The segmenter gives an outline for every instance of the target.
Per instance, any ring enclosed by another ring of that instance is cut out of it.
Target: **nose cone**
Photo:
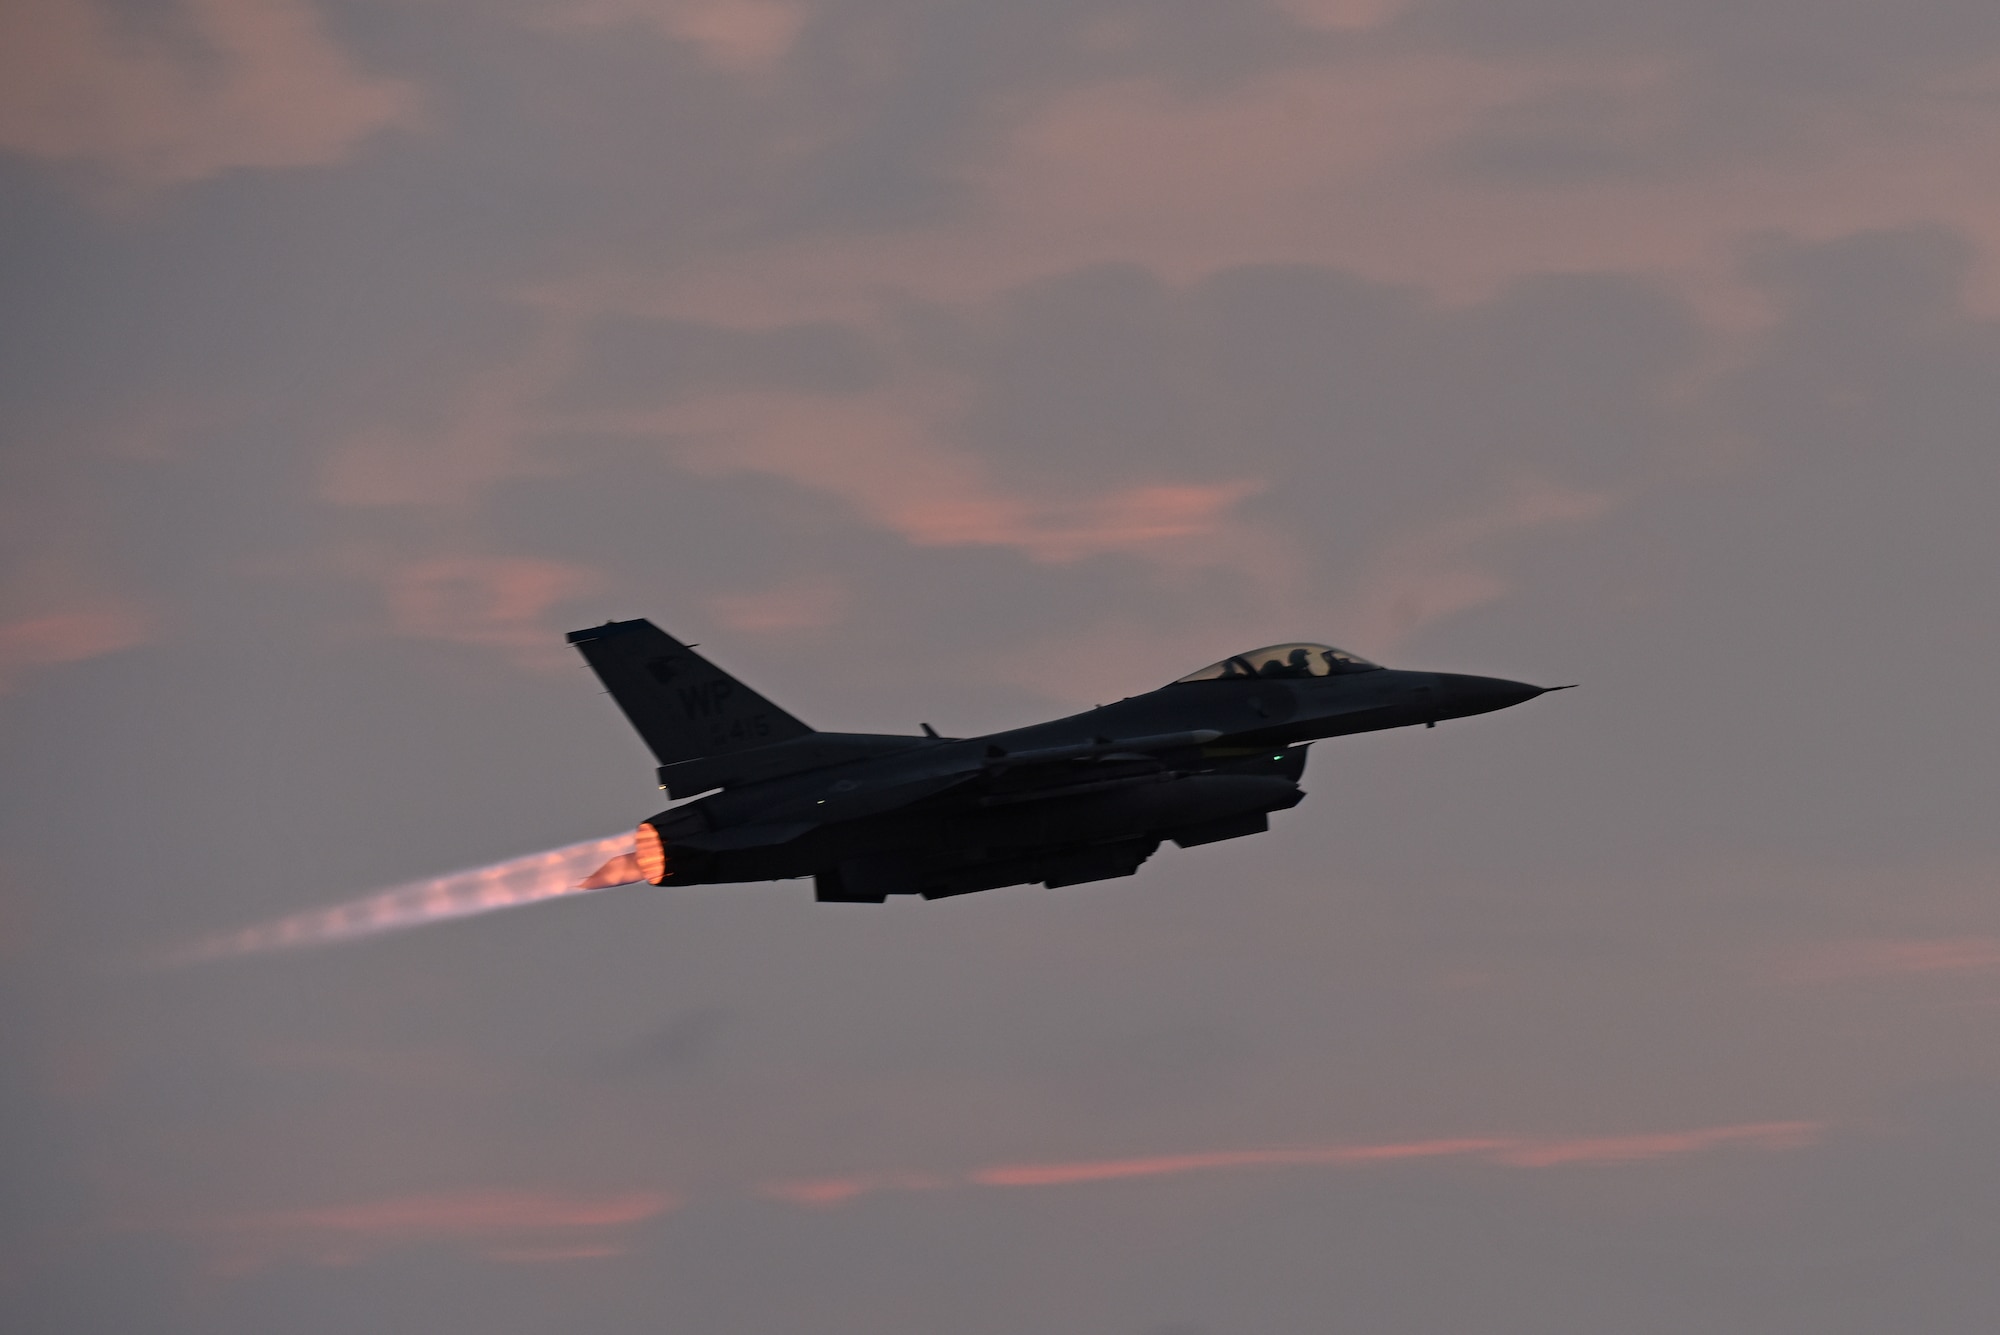
[[[1551,689],[1505,679],[1457,674],[1437,674],[1437,692],[1440,717],[1462,717],[1503,709],[1536,697]]]

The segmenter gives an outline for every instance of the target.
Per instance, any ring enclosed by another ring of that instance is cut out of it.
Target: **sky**
[[[2000,824],[1994,572],[2000,565],[2000,9],[1986,0],[1017,0],[15,0],[0,11],[0,1117],[0,1324],[15,1332],[829,1335],[1984,1334],[2000,1301]],[[876,906],[816,905],[805,883],[607,891],[278,954],[188,950],[361,895],[613,836],[659,808],[648,756],[561,639],[573,627],[650,617],[818,728],[971,736],[1141,692],[1251,645],[1316,639],[1394,666],[1582,686],[1500,714],[1316,745],[1302,804],[1260,838],[1161,853],[1133,879]]]

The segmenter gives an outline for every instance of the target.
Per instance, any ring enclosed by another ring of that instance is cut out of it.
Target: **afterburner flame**
[[[612,858],[580,881],[577,888],[583,890],[595,890],[637,883],[645,879],[639,855],[634,852],[626,852]]]
[[[176,956],[177,961],[191,963],[266,952],[317,947],[599,890],[624,882],[611,878],[633,852],[633,835],[621,833],[485,866],[401,885],[337,905],[311,910],[214,937]]]
[[[663,840],[656,828],[649,823],[641,823],[637,829],[635,854],[636,864],[642,878],[655,885],[663,885],[671,877],[670,862]]]

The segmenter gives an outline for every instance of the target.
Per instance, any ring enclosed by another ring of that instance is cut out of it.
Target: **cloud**
[[[707,601],[712,615],[729,630],[752,634],[781,634],[787,632],[822,628],[839,623],[853,601],[850,589],[837,578],[826,575],[808,575],[760,592],[714,595]]]
[[[1475,265],[1490,284],[1495,260],[1518,273],[1517,235],[1497,234],[1475,255],[1448,255],[1440,232],[1399,222],[1383,191],[1407,198],[1412,184],[1397,175],[1409,161],[1536,83],[1536,74],[1491,63],[1423,53],[1313,68],[1288,68],[1208,96],[1189,97],[1167,80],[1138,77],[1080,83],[1025,102],[1018,120],[965,156],[957,174],[975,204],[928,225],[888,229],[820,229],[782,234],[692,267],[585,272],[549,287],[573,300],[651,298],[658,311],[689,319],[779,321],[854,318],[891,291],[949,304],[974,302],[1053,273],[1109,261],[1138,262],[1181,282],[1227,265],[1264,261],[1310,261],[1351,265],[1381,276],[1418,279],[1464,292],[1455,277]]]
[[[2000,50],[2000,18],[1989,6],[1957,0],[1914,0],[1891,13],[1865,0],[1770,0],[1749,4],[1703,1],[1665,11],[1640,0],[1418,0],[1406,13],[1411,27],[1432,41],[1462,49],[1511,54],[1557,51],[1609,53],[1642,49],[1673,55],[1714,91],[1739,95],[1859,94],[1885,87],[1906,89],[1942,72],[1988,65]]]
[[[691,44],[712,65],[734,73],[756,75],[770,72],[790,54],[810,16],[810,5],[799,0],[553,0],[536,21],[551,30],[590,30],[637,23],[650,25],[671,39]]]
[[[1451,518],[1422,524],[1385,544],[1360,582],[1358,603],[1347,619],[1354,641],[1374,651],[1388,651],[1431,622],[1502,598],[1510,592],[1510,583],[1493,566],[1492,549],[1506,540],[1552,526],[1582,524],[1600,519],[1614,508],[1618,499],[1614,494],[1543,482],[1523,482],[1508,489],[1482,508]]]
[[[1787,953],[1779,972],[1788,981],[1814,983],[1906,976],[1947,976],[1989,972],[2000,968],[2000,936],[1972,935],[1946,938],[1861,940],[1830,944]]]
[[[341,437],[319,459],[318,493],[333,506],[470,508],[477,505],[496,482],[547,473],[549,468],[527,457],[521,439],[531,405],[567,374],[574,355],[573,322],[561,314],[542,320],[511,305],[500,322],[514,343],[492,362],[470,373],[454,370],[440,391],[430,392],[437,375],[427,367],[417,378],[419,407]],[[527,314],[518,331],[513,324]]]
[[[151,634],[151,618],[126,603],[114,602],[96,606],[21,618],[0,624],[0,690],[8,689],[23,674],[35,669],[81,661],[129,649],[145,642]]]
[[[1319,265],[1241,265],[1179,283],[1139,264],[1103,264],[1050,275],[996,293],[908,306],[883,295],[848,317],[761,325],[642,314],[659,295],[639,285],[596,314],[557,304],[589,331],[572,378],[551,392],[526,431],[651,443],[681,468],[705,477],[768,476],[836,502],[846,517],[920,547],[1000,549],[1045,566],[1111,556],[1142,576],[1106,593],[1121,612],[1063,632],[1057,645],[1017,636],[982,658],[1006,680],[1069,698],[1120,685],[1134,656],[1155,659],[1185,643],[1178,615],[1149,629],[1146,598],[1207,597],[1218,635],[1236,623],[1250,644],[1333,624],[1360,648],[1388,652],[1428,625],[1511,594],[1512,545],[1525,536],[1592,525],[1657,480],[1697,426],[1684,404],[1689,367],[1706,333],[1672,293],[1619,274],[1527,279],[1467,308],[1437,305],[1419,288],[1372,283],[1350,271]]]
[[[1494,1161],[1509,1166],[1541,1168],[1578,1164],[1621,1164],[1645,1162],[1727,1148],[1784,1151],[1809,1147],[1819,1140],[1824,1128],[1816,1122],[1794,1121],[1714,1127],[1680,1132],[1523,1142],[1495,1151]]]
[[[199,1240],[209,1252],[211,1273],[236,1276],[289,1260],[332,1266],[354,1265],[382,1252],[439,1245],[465,1248],[489,1260],[511,1263],[543,1263],[623,1255],[637,1227],[694,1202],[685,1193],[651,1187],[575,1192],[488,1187],[390,1196],[306,1207],[207,1213],[163,1220],[135,1220],[131,1227],[164,1230]],[[1722,1150],[1793,1151],[1817,1144],[1825,1128],[1815,1121],[1728,1125],[1654,1134],[1574,1138],[1468,1137],[1398,1142],[1218,1151],[1115,1159],[1004,1163],[950,1175],[909,1171],[768,1181],[751,1189],[756,1197],[825,1210],[883,1192],[934,1192],[958,1188],[1051,1188],[1246,1170],[1354,1169],[1445,1160],[1529,1169],[1639,1164]]]
[[[381,1251],[424,1245],[460,1245],[496,1261],[537,1263],[623,1254],[631,1229],[678,1207],[674,1196],[655,1190],[624,1190],[585,1194],[482,1188],[432,1194],[398,1196],[336,1205],[212,1216],[177,1222],[172,1230],[196,1237],[211,1249],[213,1272],[232,1276],[289,1260],[332,1266],[353,1265]]]
[[[1799,230],[1815,236],[1941,220],[1990,242],[2000,240],[1994,187],[1981,169],[2000,137],[1988,85],[1906,91],[1886,114],[1859,118],[1816,100],[1791,109],[1792,128],[1782,135],[1748,135],[1679,42],[1492,44],[1458,40],[1415,18],[1323,60],[1306,53],[1197,94],[1166,72],[1141,68],[1064,81],[1006,103],[1013,114],[953,156],[953,178],[966,206],[896,228],[785,227],[709,255],[698,265],[648,262],[633,250],[550,281],[545,290],[592,304],[612,295],[682,319],[778,322],[857,318],[889,291],[945,304],[967,304],[1048,275],[1102,262],[1138,263],[1181,283],[1234,264],[1312,263],[1415,286],[1454,302],[1477,300],[1523,274],[1613,271],[1668,276],[1711,317],[1745,327],[1766,314],[1733,266],[1732,241],[1759,229]],[[1982,270],[1982,299],[2000,301],[2000,271]],[[1741,69],[1726,77],[1733,93],[1759,89]]]
[[[1002,547],[1041,563],[1063,564],[1109,553],[1131,554],[1171,564],[1218,559],[1234,507],[1263,488],[1254,477],[1198,482],[1143,481],[1079,496],[1067,487],[1050,486],[1039,492],[1001,486],[977,454],[950,445],[952,419],[960,401],[959,386],[941,382],[831,397],[777,392],[704,394],[653,412],[618,414],[581,413],[544,421],[550,429],[614,431],[668,441],[681,466],[706,477],[755,472],[845,501],[852,514],[919,547]]]
[[[829,1208],[877,1191],[934,1191],[951,1186],[1022,1188],[1070,1186],[1221,1171],[1278,1168],[1351,1168],[1432,1160],[1467,1160],[1523,1168],[1642,1163],[1729,1148],[1784,1152],[1816,1144],[1825,1127],[1812,1120],[1740,1124],[1652,1134],[1567,1138],[1477,1137],[1330,1146],[1215,1151],[1129,1158],[1005,1164],[976,1169],[954,1179],[924,1174],[896,1174],[787,1180],[765,1185],[760,1194],[801,1205]]]
[[[596,572],[574,564],[538,558],[491,556],[440,556],[394,566],[387,574],[386,599],[394,631],[411,637],[508,650],[540,662],[543,652],[559,645],[560,630],[549,623],[547,614],[563,602],[594,591],[601,582]]]
[[[998,546],[1015,548],[1036,561],[1063,563],[1098,554],[1156,549],[1169,561],[1175,543],[1217,535],[1229,511],[1245,498],[1263,489],[1256,480],[1243,479],[1205,484],[1141,484],[1080,501],[1038,500],[1004,494],[912,496],[884,516],[916,546]]]
[[[1277,9],[1306,27],[1342,31],[1364,30],[1381,27],[1395,19],[1410,6],[1413,0],[1272,0]]]
[[[980,1169],[967,1178],[975,1185],[1013,1187],[1059,1186],[1253,1167],[1344,1166],[1431,1158],[1476,1156],[1505,1149],[1510,1141],[1477,1138],[1331,1148],[1230,1151],[1095,1161],[1009,1165]]]
[[[146,19],[104,0],[17,0],[0,10],[0,148],[48,161],[87,163],[143,185],[167,185],[209,178],[233,169],[325,166],[343,160],[369,135],[414,120],[418,99],[409,84],[362,75],[331,42],[307,0],[188,0],[146,8]]]

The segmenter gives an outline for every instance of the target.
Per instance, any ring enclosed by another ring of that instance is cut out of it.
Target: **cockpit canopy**
[[[1219,680],[1258,678],[1293,678],[1322,677],[1378,670],[1378,665],[1331,646],[1313,643],[1288,643],[1270,646],[1234,656],[1178,679],[1175,684]]]

